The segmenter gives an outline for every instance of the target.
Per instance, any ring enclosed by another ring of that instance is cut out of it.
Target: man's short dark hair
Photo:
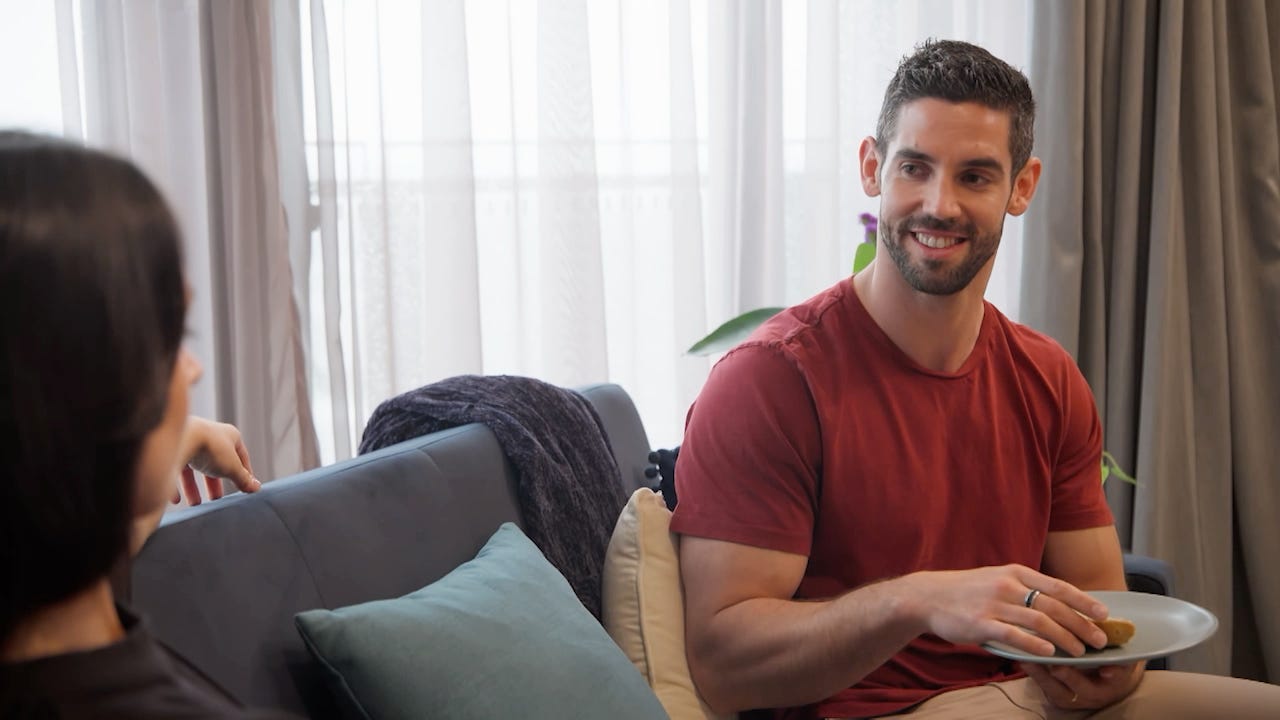
[[[1010,118],[1010,147],[1013,174],[1018,173],[1030,158],[1034,137],[1035,104],[1027,78],[1018,70],[981,47],[966,42],[946,40],[928,40],[900,63],[886,90],[876,129],[877,150],[883,156],[890,140],[896,133],[901,106],[918,99],[935,98],[955,103],[974,102],[992,109],[1009,112]]]
[[[167,206],[152,183],[127,161],[56,139],[15,132],[0,132],[0,643],[31,613],[85,590],[106,574],[128,548],[140,452],[146,435],[160,423],[167,404],[169,383],[183,334],[186,300],[177,227]]]

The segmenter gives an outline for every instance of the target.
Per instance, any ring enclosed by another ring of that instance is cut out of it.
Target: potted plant
[[[703,356],[725,352],[742,342],[758,327],[771,317],[785,308],[779,307],[767,307],[746,312],[725,322],[688,349],[687,354]],[[876,248],[877,217],[869,213],[863,213],[858,217],[864,228],[864,240],[856,247],[852,270],[854,275],[867,266],[874,259]]]

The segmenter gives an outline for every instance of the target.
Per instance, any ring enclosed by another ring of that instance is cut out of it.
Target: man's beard
[[[944,221],[932,216],[919,214],[906,217],[898,222],[886,223],[884,238],[889,255],[907,283],[917,291],[932,295],[952,295],[966,288],[999,247],[1003,226],[989,234],[979,234],[975,225]],[[965,244],[969,246],[961,262],[948,270],[944,261],[925,259],[914,264],[906,244],[914,241],[908,228],[927,231],[934,230],[965,235]]]

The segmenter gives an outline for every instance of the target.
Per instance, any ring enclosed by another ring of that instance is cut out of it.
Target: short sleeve
[[[1053,467],[1053,489],[1049,531],[1077,530],[1114,524],[1114,520],[1106,501],[1101,482],[1102,431],[1097,409],[1089,386],[1077,367],[1068,357],[1064,374],[1062,397],[1062,423],[1057,455]]]
[[[817,413],[804,375],[784,349],[770,342],[738,347],[717,364],[690,412],[676,470],[677,505],[672,521],[672,531],[809,556],[818,499],[822,447]]]

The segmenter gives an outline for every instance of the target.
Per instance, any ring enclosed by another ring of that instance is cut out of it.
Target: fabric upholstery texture
[[[642,487],[632,495],[618,520],[605,559],[603,594],[603,621],[609,634],[645,678],[670,716],[676,720],[716,720],[735,717],[715,714],[697,694],[685,656],[683,598],[678,557],[678,537],[669,532],[670,514],[661,494]]]
[[[300,613],[295,621],[308,647],[326,669],[334,692],[346,696],[364,718],[446,717],[461,720],[516,716],[526,718],[598,717],[603,718],[664,718],[662,706],[614,643],[576,598],[567,582],[515,524],[504,523],[477,556],[437,582],[401,598],[375,601],[337,610],[314,610]]]

